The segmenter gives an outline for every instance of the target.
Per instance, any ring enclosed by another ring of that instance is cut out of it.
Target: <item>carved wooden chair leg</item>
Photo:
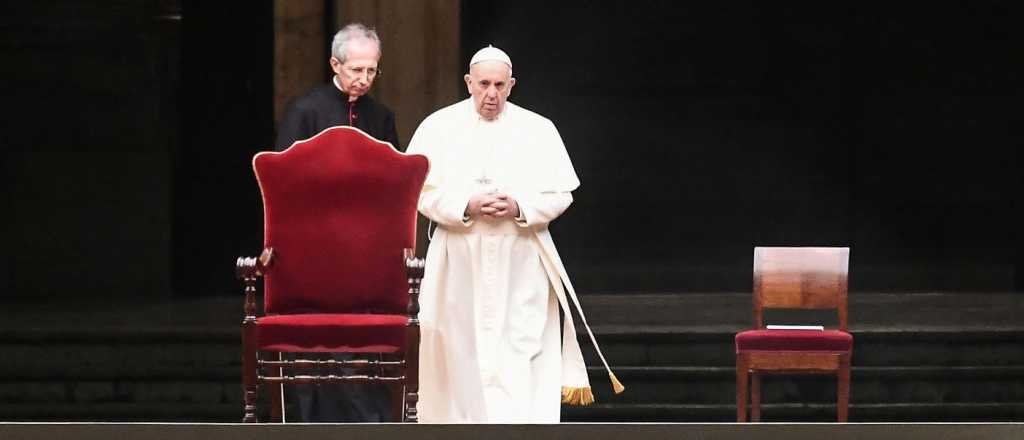
[[[244,412],[243,423],[257,423],[256,409],[258,394],[258,361],[257,352],[253,346],[255,339],[255,319],[248,317],[243,324],[243,337],[242,372]]]
[[[259,259],[242,257],[236,259],[236,277],[243,281],[245,298],[243,303],[242,340],[242,374],[243,396],[243,423],[257,423],[256,409],[258,394],[258,356],[256,348],[256,303],[255,298],[256,282],[263,269],[269,266],[273,253],[272,249],[265,249]]]
[[[404,415],[403,422],[412,423],[418,423],[418,412],[417,408],[418,396],[420,326],[418,315],[420,310],[419,300],[421,280],[424,274],[425,262],[422,258],[416,258],[412,249],[404,249],[404,255],[409,283],[409,293],[410,299],[407,309],[409,318],[406,329],[407,343],[405,354],[405,365],[404,372],[405,378]]]
[[[757,371],[751,372],[750,413],[750,418],[751,422],[761,422],[761,390],[762,374]]]
[[[243,408],[244,414],[243,419],[243,423],[257,423],[256,407],[258,396],[258,389],[256,363],[256,355],[255,351],[247,351],[243,356]]]
[[[418,413],[417,409],[418,395],[418,387],[415,385],[409,385],[406,390],[404,402],[405,408],[405,415],[404,422],[411,423],[418,423]]]
[[[736,355],[736,406],[737,422],[741,423],[746,422],[747,410],[747,397],[748,377],[749,371],[747,362],[745,356],[741,355]]]

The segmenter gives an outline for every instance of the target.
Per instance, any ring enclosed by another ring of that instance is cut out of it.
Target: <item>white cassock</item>
[[[418,412],[421,423],[558,423],[561,401],[586,404],[593,398],[569,307],[569,300],[582,312],[546,225],[567,210],[579,182],[557,130],[548,119],[508,102],[497,119],[488,122],[477,115],[471,98],[435,112],[420,124],[409,145],[408,154],[426,154],[431,167],[419,202],[419,211],[437,224],[426,254],[426,270],[421,289],[421,338]],[[463,215],[471,195],[491,191],[505,192],[519,202],[520,220],[463,219]],[[559,306],[565,312],[561,342],[559,335]]]

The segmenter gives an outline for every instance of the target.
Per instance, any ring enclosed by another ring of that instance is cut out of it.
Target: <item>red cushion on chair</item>
[[[359,314],[298,314],[294,315],[273,315],[257,318],[257,349],[286,352],[349,352],[364,353],[381,352],[390,353],[404,349],[408,317],[403,315]]]
[[[763,330],[750,330],[739,333],[735,336],[736,351],[809,351],[832,352],[848,352],[852,350],[853,338],[850,333],[837,330]]]

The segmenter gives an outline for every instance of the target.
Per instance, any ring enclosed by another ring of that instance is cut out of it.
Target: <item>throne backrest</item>
[[[429,167],[426,156],[405,154],[355,128],[334,126],[307,140],[297,142],[283,152],[261,152],[254,157],[253,166],[261,190],[264,209],[264,248],[274,248],[274,261],[264,274],[264,310],[269,314],[308,313],[405,313],[409,298],[403,250],[415,248],[417,202]]]

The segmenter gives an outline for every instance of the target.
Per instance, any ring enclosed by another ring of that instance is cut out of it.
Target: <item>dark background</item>
[[[583,182],[572,208],[551,228],[580,291],[749,291],[753,245],[850,245],[852,291],[1022,291],[1019,96],[1021,71],[1019,9],[1010,2],[982,2],[953,6],[862,6],[859,2],[792,6],[743,1],[694,6],[679,2],[463,2],[463,59],[490,42],[511,54],[518,83],[510,99],[555,121]],[[256,254],[262,241],[258,190],[249,165],[253,153],[271,147],[273,136],[273,14],[271,2],[125,1],[14,2],[0,7],[0,59],[4,73],[0,94],[4,97],[2,202],[6,241],[0,263],[3,296],[13,298],[207,296],[240,292],[232,272],[235,256]]]
[[[582,290],[748,290],[753,245],[850,245],[852,290],[925,291],[1022,290],[1021,243],[1018,106],[1021,71],[1019,11],[1006,2],[973,2],[969,6],[913,5],[862,6],[860,2],[822,2],[791,5],[756,2],[560,2],[464,2],[464,58],[491,42],[511,53],[518,83],[510,99],[552,119],[559,128],[582,181],[573,208],[552,228],[562,254]]]

